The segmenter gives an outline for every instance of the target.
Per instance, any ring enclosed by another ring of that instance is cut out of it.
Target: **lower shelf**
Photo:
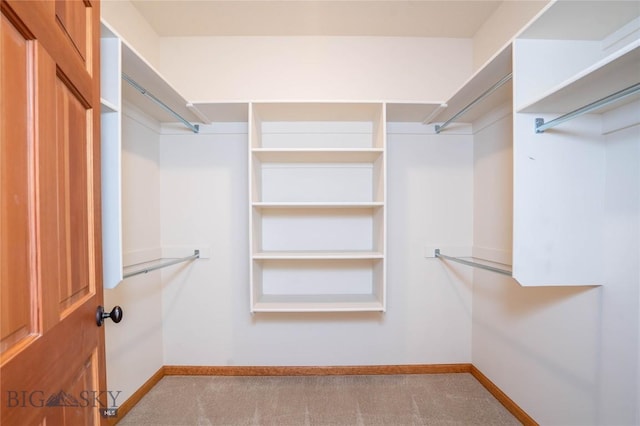
[[[262,295],[254,304],[252,308],[252,312],[384,312],[385,309],[384,302],[373,295],[338,294],[334,295],[330,294],[324,295]]]
[[[252,312],[290,312],[385,311],[385,277],[384,258],[373,257],[357,258],[298,257],[288,258],[272,257],[252,260],[251,308]]]

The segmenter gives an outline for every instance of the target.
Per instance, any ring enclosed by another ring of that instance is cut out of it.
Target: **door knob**
[[[104,319],[109,318],[114,322],[118,323],[122,320],[123,314],[122,308],[119,306],[114,307],[111,312],[106,312],[102,306],[98,306],[96,313],[96,322],[98,326],[102,326]]]

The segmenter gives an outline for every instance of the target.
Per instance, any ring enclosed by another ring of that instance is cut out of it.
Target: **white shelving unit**
[[[633,2],[559,2],[552,5],[514,41],[514,93],[515,99],[514,132],[514,275],[522,285],[536,286],[545,285],[605,285],[604,239],[606,216],[604,197],[607,171],[607,152],[601,114],[640,98],[635,95],[573,119],[539,134],[535,133],[535,120],[540,118],[547,122],[640,82],[640,8]],[[565,24],[576,19],[591,23],[583,26]]]
[[[493,109],[509,102],[513,104],[512,126],[489,124],[491,135],[473,136],[476,142],[475,187],[483,192],[483,199],[476,201],[473,257],[513,266],[513,276],[522,286],[588,286],[605,284],[604,239],[606,217],[604,200],[607,166],[602,114],[639,100],[640,95],[635,94],[539,134],[535,130],[535,119],[550,121],[640,82],[640,8],[630,2],[558,2],[551,5],[527,28],[464,84],[429,121],[442,123],[450,119],[505,75],[512,73],[513,83],[502,87],[466,113],[456,119],[457,123],[496,123],[495,118],[487,118]],[[513,181],[512,193],[509,185],[503,185],[502,179],[512,177]],[[576,20],[592,23],[584,26],[566,24]],[[509,146],[513,146],[513,159],[507,157]],[[494,151],[484,152],[484,144]],[[629,126],[640,121],[639,115]]]
[[[385,143],[386,139],[384,105],[380,103],[252,103],[250,109],[250,163],[251,312],[381,311],[385,311]]]
[[[111,28],[104,21],[101,25],[101,163],[103,244],[103,279],[105,288],[115,288],[123,279],[122,196],[122,126],[123,106],[127,104],[139,109],[159,122],[176,122],[175,116],[143,94],[123,81],[123,73],[129,77],[175,112],[191,122],[202,122],[204,117],[197,115],[184,98],[147,62]],[[184,126],[185,132],[191,131]]]
[[[101,29],[101,164],[102,206],[103,280],[105,288],[113,288],[123,280],[122,233],[121,161],[122,94],[121,78],[122,68],[122,41],[107,25],[102,24]]]

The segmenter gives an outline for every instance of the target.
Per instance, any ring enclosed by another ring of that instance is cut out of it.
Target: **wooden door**
[[[0,0],[1,11],[0,38],[0,133],[0,341],[1,425],[92,425],[102,423],[101,409],[118,404],[116,392],[109,393],[105,386],[104,331],[96,325],[96,307],[102,304],[102,280],[100,223],[99,32],[99,0]]]

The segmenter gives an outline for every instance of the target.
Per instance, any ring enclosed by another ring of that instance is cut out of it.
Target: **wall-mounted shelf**
[[[315,252],[311,251],[297,252],[272,252],[257,252],[253,254],[253,260],[260,260],[295,259],[304,260],[332,260],[367,259],[384,259],[384,253],[380,252],[373,252],[365,251],[361,252],[357,251],[349,251],[337,252],[321,251]]]
[[[208,119],[203,122],[248,122],[249,110],[249,102],[193,102],[187,105],[187,107],[193,110],[195,114],[200,114],[202,117]]]
[[[447,122],[457,114],[471,104],[489,89],[501,80],[512,73],[512,49],[510,43],[498,53],[461,86],[449,100],[445,102],[446,108],[441,109],[439,113],[431,117],[426,124]],[[512,99],[512,85],[510,82],[503,84],[478,104],[464,113],[464,115],[459,117],[459,122],[469,123],[473,122],[486,113]]]
[[[198,123],[202,120],[187,107],[187,101],[147,62],[130,47],[107,23],[101,22],[101,162],[103,246],[103,283],[106,288],[114,288],[123,280],[122,194],[122,136],[123,104],[132,105],[159,122],[177,122],[175,116],[123,80],[123,73],[132,78],[135,82],[158,98],[169,108],[176,111],[186,119]]]
[[[569,112],[640,82],[640,40],[628,45],[572,76],[568,79],[544,93],[538,98],[519,108],[517,112],[552,113],[556,114]],[[605,112],[610,109],[640,99],[640,95],[634,95],[609,108],[600,108],[599,113]]]
[[[513,276],[524,286],[588,286],[605,284],[606,265],[604,260],[607,222],[606,192],[609,170],[607,137],[604,133],[602,115],[640,98],[639,92],[609,103],[624,90],[640,83],[640,9],[637,2],[561,2],[552,3],[544,13],[514,40],[514,84],[515,106],[513,137],[514,205],[513,228]],[[624,118],[632,125],[640,120],[639,116]],[[545,130],[558,124],[563,124],[552,130]]]
[[[386,103],[386,118],[387,122],[414,122],[421,123],[427,121],[438,112],[440,108],[443,108],[443,102],[416,103],[406,102],[395,102],[391,101]]]
[[[203,120],[188,107],[188,101],[156,70],[130,46],[123,39],[122,44],[122,73],[129,77],[156,97],[185,119],[194,123],[199,123]],[[161,123],[178,121],[174,116],[135,89],[128,84],[122,85],[124,99]]]
[[[342,209],[378,208],[384,206],[384,202],[380,201],[376,202],[253,202],[252,206],[256,208],[265,209],[311,209],[315,208],[320,209]]]
[[[303,163],[370,163],[375,161],[380,158],[384,151],[380,148],[364,149],[294,149],[260,148],[255,148],[250,151],[256,156],[256,158],[264,162]]]

